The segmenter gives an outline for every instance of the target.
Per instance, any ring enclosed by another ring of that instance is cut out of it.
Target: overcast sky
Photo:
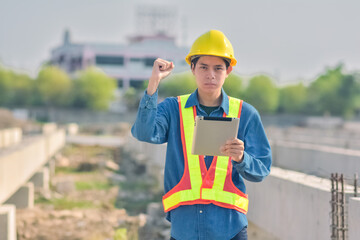
[[[136,32],[135,10],[137,5],[153,3],[160,5],[172,6],[177,9],[181,23],[174,26],[179,32],[179,38],[178,43],[190,46],[197,37],[210,29],[217,29],[223,31],[232,43],[238,63],[236,71],[244,75],[251,75],[261,73],[266,73],[286,83],[292,82],[303,79],[308,80],[313,79],[328,66],[335,66],[338,62],[343,62],[347,71],[360,70],[360,0],[215,0],[183,0],[179,1],[165,0],[48,0],[0,0],[0,64],[24,71],[34,76],[38,72],[40,64],[49,58],[50,50],[62,43],[63,32],[67,27],[70,31],[73,42],[126,43],[126,38]]]

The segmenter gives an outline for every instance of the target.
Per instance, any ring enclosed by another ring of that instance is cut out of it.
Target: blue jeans
[[[248,240],[247,231],[247,227],[244,227],[236,236],[231,239],[232,240]],[[175,238],[171,237],[170,240],[176,240]]]

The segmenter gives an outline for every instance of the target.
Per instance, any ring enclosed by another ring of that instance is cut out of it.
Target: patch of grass
[[[97,173],[98,171],[97,169],[90,171],[80,171],[76,168],[72,167],[57,167],[55,170],[55,174],[81,174],[81,175]]]
[[[55,172],[55,174],[61,173],[64,174],[77,173],[77,172],[76,168],[70,167],[56,167]]]
[[[124,190],[139,191],[143,191],[148,190],[154,187],[156,184],[153,179],[148,179],[147,181],[143,179],[139,179],[135,180],[131,180],[120,183],[120,188]]]
[[[97,208],[97,207],[93,202],[89,201],[81,200],[82,201],[71,200],[66,198],[52,199],[51,199],[40,198],[35,200],[35,204],[46,204],[53,205],[55,210],[75,209],[73,208],[84,209],[93,208]]]
[[[77,181],[76,183],[75,181],[76,190],[80,191],[85,190],[107,190],[111,188],[113,186],[109,183],[104,181],[105,182],[97,181]]]

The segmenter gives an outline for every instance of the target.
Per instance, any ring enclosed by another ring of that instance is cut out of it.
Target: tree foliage
[[[10,101],[12,88],[11,83],[12,85],[12,72],[4,69],[0,68],[0,105],[8,105]]]
[[[96,110],[104,110],[108,109],[109,103],[114,97],[116,86],[116,81],[108,76],[100,70],[95,68],[90,68],[85,71],[81,72],[78,78],[74,80],[74,87],[72,92],[73,98],[74,96],[73,106],[80,108],[86,108]]]
[[[250,81],[249,84],[244,94],[244,99],[255,107],[258,111],[268,113],[272,113],[276,111],[278,106],[279,96],[278,90],[275,85],[269,77],[262,75],[253,77]]]
[[[71,83],[70,79],[66,73],[62,70],[57,67],[53,66],[46,66],[40,71],[36,80],[36,89],[41,96],[41,100],[45,105],[50,106],[65,106],[71,103],[69,98],[71,90]]]
[[[280,89],[279,92],[279,106],[278,108],[279,112],[294,113],[299,113],[303,112],[307,101],[307,90],[306,88],[303,84],[299,83],[301,84],[287,86]]]
[[[360,82],[356,75],[344,74],[342,65],[339,65],[333,68],[329,68],[310,85],[308,89],[308,100],[307,107],[308,113],[315,114],[326,114],[350,117],[354,115],[359,109]]]
[[[234,73],[230,73],[225,82],[223,86],[224,91],[230,96],[237,98],[241,98],[242,92],[243,91],[242,86],[242,81],[241,77]]]
[[[328,114],[339,116],[350,117],[360,113],[360,74],[354,74],[345,73],[342,64],[332,68],[328,68],[308,86],[301,84],[293,85],[277,88],[269,76],[259,75],[251,78],[247,87],[243,87],[241,76],[231,73],[225,81],[223,88],[228,95],[243,99],[256,107],[262,113],[299,113],[323,115]],[[79,72],[75,79],[71,79],[65,72],[58,68],[47,64],[41,70],[35,80],[24,74],[18,73],[0,66],[0,107],[27,107],[36,106],[69,107],[99,110],[106,110],[113,99],[116,88],[116,81],[108,76],[100,70],[92,68]],[[196,88],[196,82],[192,72],[173,74],[162,81],[159,86],[159,94],[163,97],[180,95],[193,92]],[[123,97],[124,103],[131,109],[136,109],[144,88],[140,87],[136,89],[130,87]],[[146,81],[142,87],[146,87]]]
[[[190,93],[194,91],[197,87],[196,85],[196,81],[191,71],[187,71],[189,72],[173,74],[166,78],[160,83],[159,88],[159,94],[164,97],[175,96],[177,96]]]

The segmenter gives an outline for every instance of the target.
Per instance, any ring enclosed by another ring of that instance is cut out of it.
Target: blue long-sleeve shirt
[[[184,170],[184,160],[181,141],[179,111],[177,98],[171,97],[166,99],[157,105],[157,92],[151,96],[145,93],[140,102],[136,120],[131,130],[134,137],[141,141],[158,144],[167,143],[167,147],[166,160],[164,174],[164,189],[166,193],[179,183],[182,177]],[[231,239],[247,225],[247,220],[246,215],[235,210],[221,207],[211,204],[196,204],[190,205],[180,206],[168,213],[167,218],[171,223],[171,233],[172,237],[178,240],[190,240],[194,239],[205,240],[223,240]],[[244,142],[245,149],[243,161],[239,163],[232,161],[233,166],[232,179],[236,187],[237,187],[245,194],[246,190],[243,178],[250,181],[259,182],[269,174],[271,165],[271,150],[259,115],[255,108],[243,101],[239,128],[237,137]],[[222,117],[224,112],[228,115],[229,107],[229,102],[227,94],[222,90],[222,100],[221,104],[217,109],[210,113],[210,116]],[[197,110],[197,114],[201,116],[207,116],[207,113],[199,106],[197,90],[191,94],[186,103],[185,107],[191,107],[195,105]],[[205,160],[206,167],[209,168],[214,157],[206,155]],[[251,196],[249,196],[249,204],[251,204]]]

